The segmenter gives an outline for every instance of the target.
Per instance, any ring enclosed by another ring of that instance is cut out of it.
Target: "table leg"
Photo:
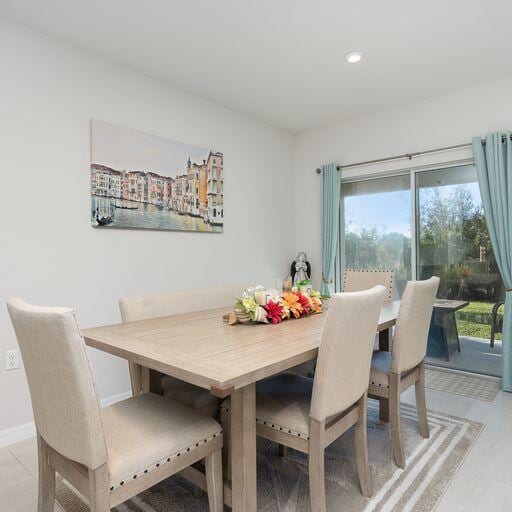
[[[461,351],[460,341],[457,324],[457,320],[454,312],[453,316],[454,322],[454,330],[456,339],[457,347],[459,354]]]
[[[390,347],[390,329],[389,328],[383,330],[379,332],[379,350],[384,351],[388,351],[389,353]]]
[[[379,350],[389,352],[390,348],[390,328],[383,330],[379,332]],[[379,397],[379,417],[381,421],[388,422],[389,420],[389,399],[381,397]]]
[[[256,512],[257,506],[256,448],[256,403],[255,384],[251,384],[243,388],[235,390],[231,397],[231,430],[230,434],[231,446],[231,456],[232,466],[231,470],[232,486],[232,512]]]
[[[133,362],[129,361],[129,370],[131,382],[133,396],[140,394],[142,391],[142,366]]]
[[[158,394],[162,394],[161,381],[162,377],[161,373],[146,367],[140,366],[138,364],[140,371],[140,393],[146,393],[150,392]]]
[[[443,343],[445,359],[448,363],[450,359],[449,336],[448,330],[450,326],[449,325],[448,319],[449,315],[444,313],[443,318],[443,323],[442,321],[443,329]]]

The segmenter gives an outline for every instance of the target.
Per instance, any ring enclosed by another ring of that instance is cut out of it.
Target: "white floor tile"
[[[464,479],[456,478],[452,483],[436,509],[436,512],[509,512],[512,508],[512,486],[490,478],[473,475]]]
[[[28,439],[11,445],[7,448],[10,452],[29,473],[36,479],[38,472],[37,449],[37,441],[35,437]]]
[[[426,393],[427,408],[455,416],[464,417],[466,413],[472,405],[475,400],[470,398],[427,388]],[[415,394],[414,387],[411,387],[401,395],[401,401],[410,404],[415,405]]]

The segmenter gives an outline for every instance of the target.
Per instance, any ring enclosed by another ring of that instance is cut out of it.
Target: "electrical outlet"
[[[5,370],[11,370],[18,369],[19,367],[19,352],[18,348],[13,350],[9,350],[5,352]]]

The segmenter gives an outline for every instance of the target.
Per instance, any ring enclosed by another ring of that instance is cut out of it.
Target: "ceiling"
[[[416,100],[512,75],[512,2],[508,0],[387,0],[149,0],[0,0],[1,15],[88,50],[117,63],[250,116],[294,132],[386,109]],[[345,62],[344,55],[352,49],[364,50],[366,58],[353,66]]]

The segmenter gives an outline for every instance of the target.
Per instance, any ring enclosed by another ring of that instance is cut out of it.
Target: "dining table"
[[[225,481],[224,492],[225,503],[235,512],[257,512],[256,429],[256,382],[316,358],[321,341],[327,312],[284,321],[278,324],[242,324],[230,325],[222,319],[228,311],[223,308],[84,329],[82,333],[87,345],[125,359],[140,366],[143,392],[160,392],[161,375],[165,374],[208,390],[215,396],[221,398],[231,397],[231,418],[229,435],[231,462],[231,481]],[[399,300],[383,304],[377,328],[380,350],[389,350],[390,330],[396,322]],[[194,467],[183,471],[183,476],[202,488],[206,488],[206,480],[199,467]],[[385,420],[387,408],[381,401],[381,418]]]

